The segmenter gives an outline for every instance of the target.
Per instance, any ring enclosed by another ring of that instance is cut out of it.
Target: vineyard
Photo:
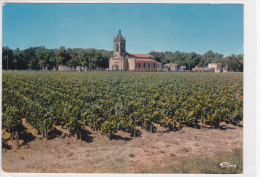
[[[200,128],[200,124],[206,124],[216,128],[224,121],[238,124],[243,118],[243,73],[224,73],[220,74],[210,73],[145,73],[123,72],[59,72],[11,71],[3,71],[2,76],[2,127],[11,133],[12,137],[15,133],[17,138],[22,125],[22,118],[25,118],[28,123],[47,139],[49,134],[54,128],[55,125],[60,125],[65,129],[69,130],[72,135],[82,138],[82,133],[86,125],[96,131],[100,131],[110,139],[117,131],[124,131],[132,134],[136,138],[136,127],[139,126],[148,131],[152,132],[155,128],[154,123],[166,128],[170,131],[180,130],[181,126],[187,126],[196,128]]]

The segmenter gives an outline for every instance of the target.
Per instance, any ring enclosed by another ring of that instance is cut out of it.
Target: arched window
[[[144,64],[144,69],[145,67],[145,62]]]
[[[116,44],[116,52],[119,52],[119,46],[120,45]]]
[[[141,66],[140,61],[139,63],[139,69]]]

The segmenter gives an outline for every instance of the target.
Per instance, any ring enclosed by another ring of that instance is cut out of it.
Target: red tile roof
[[[134,54],[130,53],[132,54],[129,53],[127,54],[131,57],[140,58],[149,58],[154,57],[154,56],[146,54]]]

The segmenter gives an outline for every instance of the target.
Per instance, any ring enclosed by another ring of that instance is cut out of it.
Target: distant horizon
[[[126,51],[130,53],[146,54],[152,51],[161,52],[169,51],[173,52],[178,51],[188,53],[194,52],[202,55],[210,50],[217,53],[227,56],[243,54],[243,4],[140,4],[29,4],[7,3],[3,8],[3,39],[2,46],[22,50],[32,47],[39,47],[43,46],[47,49],[59,49],[62,45],[66,48],[75,48],[104,50],[113,51],[113,40],[120,29],[126,40]]]

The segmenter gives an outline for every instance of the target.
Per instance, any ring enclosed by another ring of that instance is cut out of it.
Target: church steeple
[[[121,57],[125,57],[126,54],[125,47],[126,42],[124,37],[122,36],[121,31],[122,30],[119,30],[117,35],[114,39],[114,52],[113,56]]]

